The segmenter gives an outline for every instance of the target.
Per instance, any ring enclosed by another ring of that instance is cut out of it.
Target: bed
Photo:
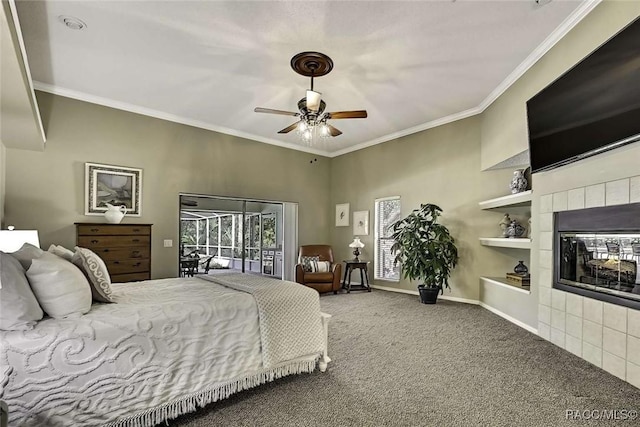
[[[0,396],[9,406],[11,425],[40,426],[73,425],[152,426],[238,392],[287,375],[326,369],[329,359],[327,355],[327,324],[329,316],[320,312],[318,292],[295,283],[242,274],[156,280],[111,285],[115,304],[94,304],[88,313],[77,319],[42,319],[32,330],[2,332],[0,352]]]

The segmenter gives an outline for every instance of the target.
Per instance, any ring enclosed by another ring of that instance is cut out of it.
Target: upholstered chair
[[[296,266],[296,282],[315,289],[321,293],[333,291],[335,295],[340,289],[340,282],[342,266],[341,263],[335,263],[332,248],[328,245],[305,245],[300,247],[299,251],[298,262]],[[324,272],[306,271],[302,261],[302,257],[317,257],[320,262],[326,261],[329,262],[328,271]]]

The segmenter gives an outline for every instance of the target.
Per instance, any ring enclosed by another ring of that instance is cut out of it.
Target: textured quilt
[[[113,285],[115,304],[94,304],[90,312],[78,319],[47,319],[40,321],[33,330],[0,333],[0,396],[10,407],[10,425],[23,426],[118,425],[151,426],[236,392],[288,374],[313,371],[321,349],[317,347],[317,336],[321,336],[320,313],[317,307],[318,330],[305,331],[298,327],[261,334],[261,309],[278,304],[265,297],[258,296],[196,278],[168,279]],[[286,313],[276,315],[269,328],[275,327],[287,317]],[[269,337],[285,342],[291,352],[281,350]],[[265,345],[274,349],[264,364],[262,349]],[[239,284],[241,276],[220,279]],[[290,289],[303,288],[289,282]]]

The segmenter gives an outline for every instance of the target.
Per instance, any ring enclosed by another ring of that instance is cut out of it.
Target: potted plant
[[[392,237],[394,241],[390,251],[395,254],[394,263],[402,263],[402,276],[406,279],[423,281],[418,287],[422,303],[435,304],[439,292],[443,292],[444,287],[449,288],[448,279],[453,268],[457,265],[458,253],[455,242],[448,229],[437,221],[443,209],[433,204],[421,204],[420,208],[414,210],[405,218],[394,223],[392,227]]]

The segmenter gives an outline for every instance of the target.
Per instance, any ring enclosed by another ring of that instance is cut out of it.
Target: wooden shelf
[[[532,198],[532,190],[527,190],[527,191],[500,197],[484,201],[479,202],[480,208],[485,210],[488,209],[504,208],[509,207],[519,207],[530,206]]]
[[[531,249],[531,238],[479,238],[480,244],[485,246],[502,247],[506,248],[523,249]]]
[[[514,291],[523,293],[530,294],[530,287],[522,287],[512,283],[508,282],[505,278],[499,277],[480,277],[480,279],[489,284],[501,286]]]

